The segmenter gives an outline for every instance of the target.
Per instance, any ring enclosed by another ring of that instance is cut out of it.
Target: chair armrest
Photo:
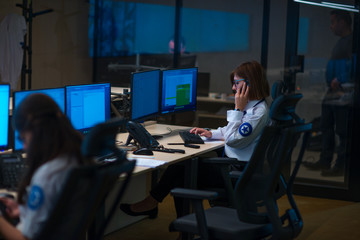
[[[197,223],[198,232],[202,240],[203,239],[209,239],[209,234],[208,230],[207,223],[203,206],[203,201],[204,199],[208,199],[210,200],[216,198],[218,194],[215,192],[211,191],[197,190],[180,188],[176,188],[172,190],[171,189],[171,194],[175,197],[189,198],[192,203]],[[171,224],[170,227],[171,229]]]
[[[214,199],[218,197],[218,192],[199,190],[190,189],[180,188],[176,188],[172,190],[171,189],[171,194],[176,197],[188,198],[189,199],[206,199],[210,200]]]

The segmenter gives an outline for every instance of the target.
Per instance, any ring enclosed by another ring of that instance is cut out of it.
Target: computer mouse
[[[153,154],[152,150],[145,148],[142,148],[138,149],[134,151],[133,150],[133,154],[138,155],[153,155]]]

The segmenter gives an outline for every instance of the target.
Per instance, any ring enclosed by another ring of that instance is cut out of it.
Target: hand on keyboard
[[[180,131],[179,134],[180,136],[183,140],[185,144],[204,144],[204,142],[203,140],[199,135],[193,134],[188,131]]]
[[[211,129],[205,128],[201,128],[195,127],[191,129],[190,132],[190,133],[202,136],[202,137],[211,138],[212,136],[212,134]]]

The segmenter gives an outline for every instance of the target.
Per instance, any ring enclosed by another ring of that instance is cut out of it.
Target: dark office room
[[[106,240],[205,239],[360,239],[360,150],[359,146],[360,90],[360,0],[100,0],[0,0],[0,239],[102,239]],[[161,187],[168,190],[156,194]]]

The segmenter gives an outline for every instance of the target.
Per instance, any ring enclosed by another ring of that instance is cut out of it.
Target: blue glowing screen
[[[10,89],[9,85],[0,85],[0,150],[6,148],[8,145],[8,137],[9,117],[9,99]]]
[[[71,86],[66,86],[66,114],[70,120],[75,129],[76,129],[85,134],[90,128],[99,123],[105,122],[106,120],[110,119],[110,83],[100,83],[98,84],[77,85]]]
[[[160,90],[160,70],[152,70],[154,71],[138,72],[132,74],[131,87],[131,120],[143,119],[147,117],[156,116],[159,112]]]
[[[13,97],[14,106],[13,111],[14,111],[24,98],[31,94],[36,93],[41,93],[45,94],[49,96],[57,103],[61,110],[61,111],[65,113],[65,89],[63,88],[51,88],[53,89],[49,89],[31,90],[14,92]],[[14,150],[17,151],[22,150],[23,148],[22,142],[18,139],[19,134],[16,130],[15,132],[14,139]]]
[[[111,0],[98,0],[97,41],[97,56],[103,57],[132,55],[138,53],[167,53],[171,52],[170,44],[174,37],[175,13],[175,7],[163,5],[128,2]],[[182,8],[181,33],[182,52],[203,52],[226,51],[245,51],[249,49],[249,28],[250,16],[247,14],[232,12],[187,8]],[[88,37],[89,37],[90,56],[94,56],[95,6],[95,0],[90,0],[89,25]]]

